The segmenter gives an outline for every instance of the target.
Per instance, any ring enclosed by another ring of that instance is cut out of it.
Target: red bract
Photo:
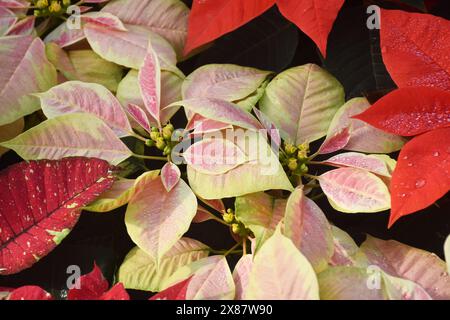
[[[396,90],[381,99],[365,112],[353,118],[364,121],[377,128],[397,135],[406,136],[414,136],[435,129],[450,126],[450,93],[439,89],[422,87],[416,88],[405,88]]]
[[[99,195],[110,187],[114,180],[110,172],[111,168],[109,164],[103,160],[82,158],[69,158],[58,161],[39,161],[23,162],[10,167],[0,173],[0,274],[6,275],[16,273],[31,266],[38,260],[46,255],[58,245],[70,231],[76,223],[80,214],[80,208],[91,202]]]
[[[79,278],[79,288],[74,288],[69,290],[67,299],[70,300],[129,300],[129,296],[121,283],[117,284],[112,288],[108,291],[109,286],[108,281],[104,278],[102,273],[98,266],[94,264],[94,268],[92,272]]]
[[[186,55],[194,49],[214,40],[225,34],[234,30],[260,15],[275,4],[275,0],[194,0],[192,6],[189,22],[188,38],[184,50]]]
[[[53,300],[52,296],[47,292],[41,288],[36,286],[25,286],[12,291],[10,294],[7,298],[7,300]]]
[[[293,22],[306,34],[314,41],[319,48],[323,56],[326,57],[328,37],[332,29],[333,25],[340,10],[344,3],[344,0],[278,0],[277,4],[282,14],[288,19]]]
[[[381,15],[381,44],[383,59],[386,66],[391,76],[399,87],[419,86],[436,87],[446,90],[450,90],[450,49],[450,21],[432,15],[424,14],[409,13],[402,11],[394,11],[382,10]]]
[[[189,278],[178,283],[157,294],[148,300],[186,300],[186,296],[188,287],[192,277]]]
[[[391,188],[392,209],[389,224],[390,227],[401,217],[423,209],[431,205],[437,200],[446,194],[450,188],[450,128],[444,128],[429,132],[413,139],[401,151],[397,165],[392,177]]]
[[[326,56],[327,43],[328,37],[338,13],[344,3],[345,0],[194,0],[189,21],[188,39],[185,48],[185,55],[194,49],[214,40],[225,34],[234,30],[260,15],[276,3],[284,16],[293,22],[304,32],[313,39],[324,56]]]

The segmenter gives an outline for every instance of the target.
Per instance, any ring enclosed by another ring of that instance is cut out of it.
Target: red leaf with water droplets
[[[447,193],[450,188],[450,128],[442,128],[427,133],[417,137],[410,141],[401,151],[397,165],[392,177],[391,188],[391,196],[392,206],[389,227],[403,216],[425,209]]]
[[[7,300],[53,300],[53,297],[47,292],[41,288],[36,286],[25,286],[19,288],[12,291],[8,297]]]
[[[426,14],[410,13],[402,11],[381,10],[381,44],[383,60],[392,78],[399,87],[417,87],[421,86],[434,87],[450,90],[450,38],[450,21],[432,15]]]
[[[393,134],[405,136],[412,136],[421,134],[436,129],[450,126],[450,92],[434,88],[421,87],[415,88],[404,88],[396,90],[387,95],[374,104],[373,106],[363,113],[354,117],[355,118],[364,121],[377,128]]]
[[[45,256],[56,247],[75,225],[80,215],[80,209],[94,200],[112,185],[114,179],[111,173],[111,166],[103,160],[83,158],[69,158],[58,161],[39,161],[23,162],[12,166],[0,172],[0,274],[5,275],[17,273],[31,266],[39,259]]]
[[[94,268],[92,272],[88,274],[81,276],[78,284],[79,288],[73,288],[69,290],[67,298],[69,300],[129,300],[129,296],[121,283],[117,284],[112,288],[108,291],[109,286],[108,282],[104,277],[99,267],[94,263]]]
[[[345,1],[346,0],[278,0],[277,4],[281,12],[285,17],[293,22],[316,43],[324,57],[326,57],[327,45],[328,37],[339,12]]]
[[[189,278],[178,283],[157,294],[148,300],[186,300],[186,296],[188,287],[192,277]]]
[[[194,0],[189,19],[189,26],[187,42],[184,51],[185,55],[193,50],[220,37],[221,36],[234,30],[245,24],[260,15],[275,4],[275,0]]]

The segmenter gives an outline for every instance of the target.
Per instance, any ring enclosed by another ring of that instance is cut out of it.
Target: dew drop
[[[407,167],[413,167],[414,165],[414,164],[410,162],[411,163],[406,164],[409,166]]]
[[[440,152],[437,151],[433,153],[434,158],[435,157],[439,157],[440,156]]]
[[[424,179],[420,179],[416,181],[415,187],[419,189],[424,187],[426,185],[426,181]]]
[[[409,157],[408,156],[404,156],[403,159],[403,160],[407,160]]]

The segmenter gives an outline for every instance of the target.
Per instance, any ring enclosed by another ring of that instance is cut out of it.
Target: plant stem
[[[323,193],[320,194],[310,198],[311,200],[315,201],[320,199],[326,195]]]
[[[224,254],[225,257],[232,253],[232,252],[240,246],[241,246],[241,243],[236,243],[235,245],[226,252]]]
[[[133,153],[132,156],[138,158],[148,160],[165,161],[167,161],[167,158],[165,157],[152,156],[148,156],[136,154]]]
[[[318,180],[319,178],[319,177],[312,175],[308,174],[304,174],[303,176],[312,180]]]
[[[148,139],[145,138],[134,132],[129,132],[130,136],[131,136],[139,140],[144,142],[145,143]]]
[[[219,218],[215,215],[209,211],[203,208],[204,209],[203,211],[207,212],[211,217],[211,218],[217,222],[218,222],[228,227],[230,227],[230,225],[226,223],[226,222]]]

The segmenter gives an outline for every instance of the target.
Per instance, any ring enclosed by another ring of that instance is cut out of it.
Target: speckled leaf
[[[37,19],[33,16],[28,16],[18,21],[14,26],[9,29],[7,34],[8,36],[21,35],[26,36],[33,35],[34,37],[35,28],[34,30],[35,24],[35,20]]]
[[[419,285],[434,299],[439,299],[446,300],[450,299],[450,278],[447,273],[446,263],[437,256],[429,252],[408,246],[392,240],[386,241],[370,237],[361,245],[361,252],[358,254],[363,256],[363,261],[362,266],[371,265],[376,265],[392,276],[398,277],[412,281]]]
[[[4,7],[0,7],[0,36],[4,36],[17,21],[18,19],[16,15],[10,10]]]
[[[17,301],[42,301],[53,300],[53,298],[50,293],[47,292],[43,289],[39,287],[35,286],[24,286],[14,290],[7,296],[6,300]]]
[[[144,129],[148,132],[150,133],[151,131],[151,124],[146,112],[140,107],[134,104],[130,104],[126,105],[125,109],[132,118]]]
[[[332,206],[339,211],[349,213],[356,213],[379,212],[390,209],[390,196],[388,188],[380,178],[369,172],[364,170],[352,168],[340,168],[326,173],[319,177],[319,181],[322,189],[328,198]]]
[[[348,167],[361,169],[366,170],[381,176],[387,177],[391,177],[392,173],[391,167],[395,169],[396,161],[388,156],[384,155],[368,155],[352,152],[344,153],[334,156],[327,160],[322,162],[324,164],[330,165],[338,167]]]
[[[12,149],[20,155],[24,160],[36,160],[45,159],[58,160],[67,157],[75,156],[96,157],[107,161],[114,165],[118,164],[131,156],[131,152],[126,146],[103,121],[90,114],[69,114],[48,120],[18,136],[12,140],[0,144],[1,146]]]
[[[0,125],[8,124],[39,109],[39,100],[30,94],[48,90],[51,87],[56,84],[56,71],[52,64],[46,59],[44,43],[38,38],[34,38],[31,36],[0,37],[0,70],[3,70],[0,74]]]
[[[256,300],[319,300],[319,288],[316,276],[312,267],[308,261],[300,252],[289,239],[282,235],[278,228],[274,235],[269,239],[265,243],[254,258],[252,269],[250,273],[245,299]]]
[[[334,246],[334,252],[332,257],[328,263],[332,266],[351,266],[355,265],[355,261],[353,257],[359,250],[359,248],[349,234],[342,230],[332,225],[332,230]]]
[[[284,235],[289,238],[308,260],[311,264],[317,274],[327,268],[329,261],[333,254],[333,237],[331,227],[325,215],[315,202],[304,195],[303,188],[297,188],[288,199],[285,212],[284,223]]]
[[[0,274],[7,275],[19,272],[31,266],[51,251],[67,236],[78,220],[82,207],[93,200],[112,185],[114,179],[110,172],[111,168],[107,162],[95,159],[79,158],[71,158],[58,161],[39,161],[23,162],[12,166],[4,170],[0,174]]]
[[[136,247],[129,252],[121,266],[118,272],[118,281],[123,283],[127,289],[141,290],[145,291],[158,292],[162,290],[162,284],[177,270],[182,267],[200,259],[207,257],[209,253],[209,247],[195,240],[187,238],[182,238],[161,258],[159,269],[154,260],[142,250]]]
[[[342,148],[351,151],[370,153],[391,153],[400,150],[406,141],[401,137],[386,133],[367,124],[362,121],[351,118],[354,116],[361,113],[370,108],[370,104],[366,98],[354,98],[341,107],[334,117],[328,130],[327,139],[328,139],[345,130],[349,130],[350,135],[349,139]]]
[[[110,3],[101,10],[115,15],[127,24],[143,26],[156,33],[168,40],[175,49],[179,57],[181,57],[187,34],[187,27],[189,10],[183,2],[178,0],[143,0],[139,1],[131,0],[119,0]]]
[[[275,77],[267,87],[264,95],[260,102],[260,108],[275,124],[281,131],[282,137],[292,143],[299,144],[308,141],[312,142],[321,138],[326,135],[330,123],[338,109],[345,103],[345,94],[342,85],[330,74],[316,65],[310,64],[293,68],[286,71]]]
[[[120,136],[126,136],[131,134],[132,130],[127,117],[119,102],[110,91],[101,85],[93,83],[87,83],[76,81],[70,81],[57,86],[44,93],[38,95],[41,101],[41,106],[43,111],[47,118],[52,119],[65,114],[82,113],[93,114],[103,121]]]
[[[129,204],[126,212],[125,221],[129,235],[134,242],[144,251],[158,263],[161,262],[161,258],[172,248],[188,229],[197,211],[197,199],[187,184],[182,180],[169,192],[167,192],[160,178],[149,181],[141,191],[134,195]]]
[[[156,179],[159,175],[159,169],[154,171],[149,171],[143,174],[136,179],[122,179],[116,180],[110,189],[100,195],[95,202],[84,208],[86,210],[94,212],[108,212],[118,208],[127,204],[134,195],[142,190],[149,181]]]
[[[76,43],[84,39],[85,39],[83,28],[77,29],[69,29],[67,22],[63,22],[45,37],[44,42],[47,43],[54,43],[63,48],[67,47]]]
[[[255,247],[254,252],[258,252],[264,242],[272,236],[281,220],[283,219],[286,206],[286,200],[282,199],[276,199],[266,193],[260,192],[236,198],[235,205],[235,212],[236,218],[252,231],[255,236]]]
[[[235,287],[232,275],[227,261],[224,256],[212,256],[194,262],[178,269],[166,282],[165,288],[191,277],[186,292],[186,300],[230,300],[234,299],[235,293]]]

